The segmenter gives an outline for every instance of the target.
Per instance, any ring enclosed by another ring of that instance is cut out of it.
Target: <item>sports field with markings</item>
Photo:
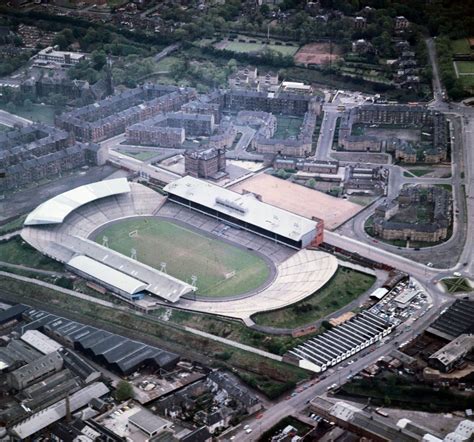
[[[160,271],[162,263],[166,263],[166,272],[171,275],[185,282],[192,283],[191,278],[194,274],[197,278],[198,295],[209,297],[221,297],[234,296],[253,291],[264,285],[270,276],[270,269],[267,263],[262,257],[251,251],[234,246],[217,238],[213,238],[190,229],[179,224],[157,218],[142,218],[125,220],[108,226],[97,235],[95,240],[101,244],[104,235],[108,238],[108,243],[110,248],[125,255],[130,256],[132,248],[136,250],[138,260]]]

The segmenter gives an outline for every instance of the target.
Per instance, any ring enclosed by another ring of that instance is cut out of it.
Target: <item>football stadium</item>
[[[251,193],[243,195],[196,178],[187,176],[168,184],[163,194],[124,178],[106,180],[76,188],[47,200],[30,213],[24,223],[22,238],[44,254],[64,264],[68,270],[105,289],[141,310],[148,311],[167,303],[175,303],[182,308],[244,319],[257,312],[281,308],[303,299],[324,286],[337,271],[337,260],[332,255],[311,248],[322,241],[323,223],[316,219],[309,219],[262,202]]]

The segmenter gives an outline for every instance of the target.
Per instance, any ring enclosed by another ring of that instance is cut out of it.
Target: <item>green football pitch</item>
[[[190,283],[192,274],[197,277],[197,294],[208,297],[224,297],[242,294],[259,288],[266,282],[270,275],[270,270],[266,262],[258,255],[250,251],[239,248],[218,239],[213,239],[175,223],[155,218],[143,218],[126,220],[110,225],[100,232],[95,239],[98,243],[102,242],[103,236],[108,237],[108,244],[110,248],[125,255],[130,256],[132,247],[137,250],[137,260],[157,269],[161,269],[161,262],[166,263],[166,272],[171,275],[183,281]]]

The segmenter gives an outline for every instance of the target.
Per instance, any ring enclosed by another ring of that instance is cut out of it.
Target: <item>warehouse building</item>
[[[8,374],[8,383],[9,387],[19,391],[25,388],[41,379],[61,370],[63,366],[63,360],[57,351],[43,356],[16,370]]]
[[[323,222],[308,219],[260,201],[252,194],[241,195],[235,192],[195,178],[190,176],[186,176],[167,185],[164,189],[168,194],[169,200],[206,214],[240,228],[251,231],[257,234],[297,249],[303,248],[309,245],[317,245],[322,242],[323,232]]]
[[[470,353],[474,347],[474,334],[462,334],[429,357],[429,364],[433,367],[443,372],[448,372],[455,367],[456,364]]]
[[[63,347],[55,341],[50,338],[37,330],[27,330],[21,337],[21,339],[40,352],[45,355],[56,352]]]
[[[324,371],[346,359],[354,355],[358,352],[380,340],[393,331],[394,325],[388,322],[370,311],[366,311],[339,325],[315,337],[292,349],[285,355],[285,359],[289,362],[295,363],[301,367],[317,373]]]
[[[38,329],[68,347],[82,352],[93,360],[118,373],[127,375],[132,373],[143,366],[147,366],[167,370],[173,368],[179,360],[179,355],[139,342],[90,326],[53,315],[46,314],[46,321],[37,321],[42,312],[32,308],[23,314],[30,323],[31,329]],[[66,366],[74,365],[84,373],[82,377],[84,381],[92,379],[88,376],[94,376],[92,372],[79,361],[77,356],[70,352],[61,350]]]
[[[428,327],[427,332],[447,340],[450,341],[464,333],[474,334],[474,302],[467,300],[456,300],[437,320]]]
[[[68,412],[74,412],[88,404],[92,399],[101,397],[107,394],[110,390],[101,382],[97,382],[81,389],[70,395],[68,399],[63,399],[45,409],[33,414],[12,427],[10,431],[13,436],[23,440],[37,433],[41,430],[65,417]]]

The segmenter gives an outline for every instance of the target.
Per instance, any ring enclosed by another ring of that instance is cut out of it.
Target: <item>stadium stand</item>
[[[251,194],[242,195],[230,190],[190,176],[185,176],[165,186],[164,190],[169,193],[168,199],[197,211],[222,220],[246,230],[293,248],[300,249],[310,245],[319,245],[322,241],[323,224],[321,220],[315,221],[263,202]]]
[[[137,183],[128,183],[126,179],[116,179],[91,184],[74,189],[45,202],[28,215],[22,234],[23,239],[46,255],[63,263],[78,274],[102,285],[116,294],[130,301],[142,299],[145,292],[171,302],[177,302],[182,295],[193,291],[195,287],[87,239],[90,235],[102,225],[118,219],[137,216],[152,215],[163,205],[166,199],[159,194]]]

